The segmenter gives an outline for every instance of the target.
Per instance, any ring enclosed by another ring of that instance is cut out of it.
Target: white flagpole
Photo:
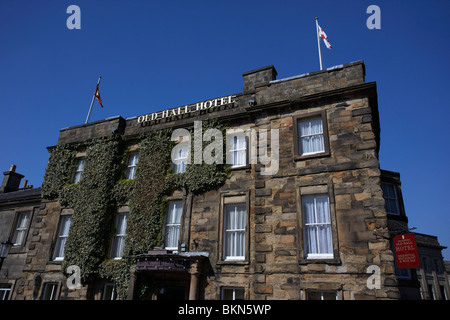
[[[86,119],[85,124],[87,124],[90,116],[91,112],[95,99],[95,95],[96,91],[95,91],[92,99],[89,111]],[[101,80],[101,75],[98,80],[97,86],[98,86]]]
[[[320,70],[323,70],[322,64],[322,60],[321,49],[320,43],[319,30],[318,19],[317,17],[315,18],[316,24],[316,30],[318,46],[319,57],[320,65]]]

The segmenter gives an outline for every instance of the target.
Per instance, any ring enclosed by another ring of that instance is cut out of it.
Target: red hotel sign
[[[420,268],[420,262],[419,258],[414,234],[409,232],[408,234],[398,235],[393,238],[393,240],[397,265],[399,269],[414,268]]]

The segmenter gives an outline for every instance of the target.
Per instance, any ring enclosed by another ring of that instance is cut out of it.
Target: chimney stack
[[[20,188],[19,187],[21,180],[24,176],[15,172],[16,169],[16,165],[11,165],[10,170],[3,173],[4,174],[4,178],[0,188],[0,193],[4,193],[16,191]]]
[[[242,75],[244,79],[244,93],[249,93],[255,91],[255,87],[266,84],[273,80],[276,80],[277,73],[273,65],[272,65],[243,73]]]

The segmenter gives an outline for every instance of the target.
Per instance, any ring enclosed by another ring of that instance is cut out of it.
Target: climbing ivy
[[[69,178],[73,169],[77,146],[65,144],[63,145],[58,145],[50,150],[49,160],[47,169],[45,173],[44,179],[41,189],[43,197],[49,199],[54,199],[58,197],[63,187],[70,182]]]
[[[100,264],[105,258],[112,230],[114,216],[117,212],[116,205],[113,200],[112,192],[120,170],[121,155],[120,140],[116,135],[108,138],[95,139],[86,145],[85,165],[82,178],[79,183],[66,185],[60,190],[61,203],[65,203],[74,211],[69,235],[65,247],[65,258],[62,266],[64,271],[70,265],[76,265],[80,267],[82,279],[86,282],[96,274]]]
[[[171,155],[172,143],[170,140],[170,131],[164,130],[149,133],[142,138],[139,144],[139,159],[135,179],[132,183],[132,187],[129,194],[129,206],[132,213],[129,217],[127,227],[127,234],[124,251],[124,255],[132,255],[145,252],[161,243],[161,229],[164,212],[162,207],[163,197],[176,188],[172,182],[168,173],[171,163]]]
[[[129,279],[129,270],[134,260],[132,256],[144,253],[161,244],[163,220],[166,212],[167,198],[176,188],[197,194],[220,187],[230,175],[227,165],[221,164],[210,164],[188,165],[185,173],[175,174],[171,172],[171,153],[174,143],[171,139],[171,129],[146,132],[138,137],[139,145],[139,159],[134,180],[124,180],[124,173],[128,145],[132,142],[126,137],[119,135],[95,139],[83,144],[67,144],[59,145],[52,149],[42,188],[43,197],[49,199],[58,199],[62,205],[73,209],[72,225],[65,245],[63,270],[72,265],[80,266],[82,282],[87,283],[100,279],[106,279],[115,283],[119,300],[126,298]],[[130,209],[124,251],[124,258],[120,260],[108,260],[108,252],[114,230],[114,217],[119,206],[128,205]],[[85,149],[85,166],[80,183],[71,184],[70,179],[74,166],[76,153]],[[203,123],[203,131],[213,127],[224,132],[226,127],[220,122],[215,120]]]

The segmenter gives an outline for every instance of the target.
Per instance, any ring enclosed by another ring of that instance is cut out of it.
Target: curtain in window
[[[302,155],[307,154],[319,153],[325,151],[324,146],[323,127],[321,118],[298,122],[298,130],[300,134],[300,146]]]
[[[79,159],[77,163],[76,168],[73,174],[72,179],[72,183],[78,183],[81,179],[81,178],[84,168],[85,159],[83,158],[81,159]]]
[[[187,159],[188,153],[188,147],[184,145],[183,146],[179,145],[175,146],[176,150],[174,159],[172,159],[172,171],[175,173],[181,173],[185,172],[186,168]]]
[[[225,225],[224,223],[225,231],[225,248],[224,252],[225,256],[225,259],[234,260],[243,260],[245,256],[246,213],[245,204],[234,204],[232,205],[227,205],[225,208]]]
[[[247,161],[246,156],[247,156],[246,143],[246,136],[242,135],[238,136],[234,136],[233,141],[230,152],[232,153],[232,162],[231,167],[245,166]]]
[[[60,260],[64,258],[64,247],[68,236],[71,223],[72,217],[71,215],[65,215],[61,217],[59,229],[58,236],[55,248],[54,255],[54,259],[58,259]]]
[[[113,239],[113,242],[111,250],[111,258],[120,258],[122,257],[124,248],[126,232],[127,222],[128,218],[128,214],[120,214],[116,216],[116,233]]]
[[[139,155],[138,153],[133,153],[128,156],[127,162],[126,179],[134,179],[135,175],[136,167],[138,161]]]
[[[165,234],[165,245],[166,249],[170,249],[174,250],[178,249],[178,244],[180,228],[181,219],[182,211],[182,201],[173,201],[169,203],[169,209],[168,213],[166,217]]]
[[[331,232],[331,226],[328,195],[315,195],[313,196],[302,196],[304,228],[304,237],[306,256],[315,256],[319,257],[321,255],[327,256],[332,255],[333,251]]]

